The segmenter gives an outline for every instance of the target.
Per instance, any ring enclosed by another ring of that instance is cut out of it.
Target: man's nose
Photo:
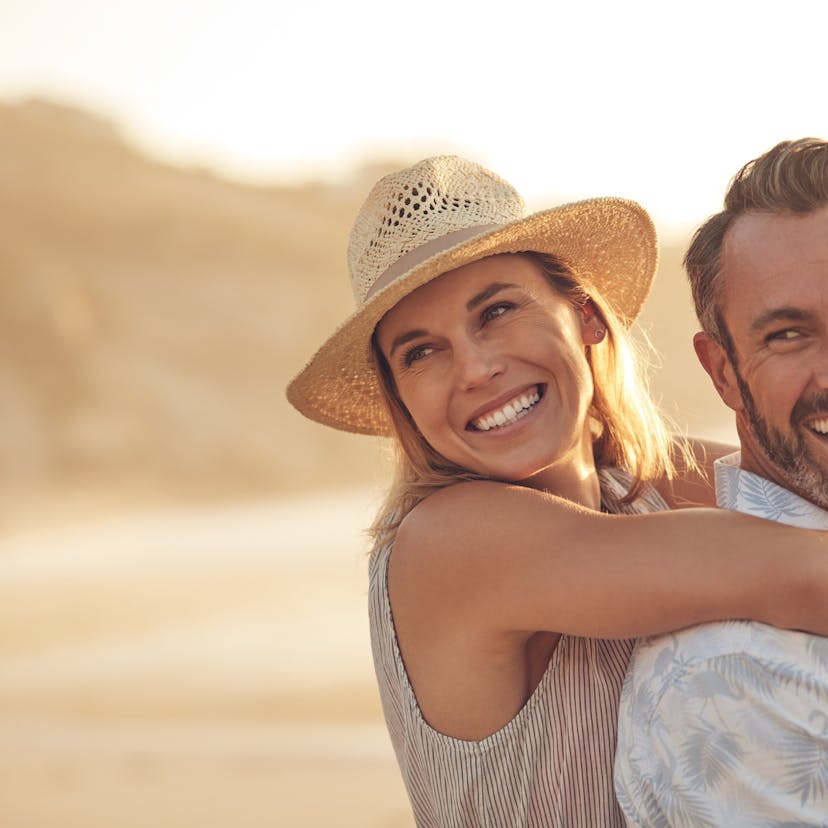
[[[826,320],[826,324],[816,346],[809,349],[806,353],[809,360],[808,365],[810,376],[810,382],[813,387],[822,391],[828,390],[828,320]]]
[[[819,360],[814,366],[813,373],[813,381],[817,388],[821,390],[828,389],[828,348],[822,347]]]

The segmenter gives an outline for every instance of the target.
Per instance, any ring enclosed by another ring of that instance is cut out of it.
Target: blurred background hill
[[[197,169],[178,169],[147,159],[124,143],[115,127],[93,115],[35,99],[18,105],[0,105],[0,332],[0,410],[0,465],[6,489],[34,493],[70,487],[194,496],[305,489],[323,482],[331,486],[363,481],[372,473],[377,450],[371,440],[349,439],[304,422],[284,401],[284,385],[321,336],[349,312],[352,302],[342,273],[348,224],[376,167],[336,186],[310,183],[300,188],[267,188],[234,184]]]
[[[363,483],[377,478],[381,453],[374,439],[339,434],[303,421],[284,400],[284,385],[320,341],[353,308],[345,277],[345,250],[350,221],[374,179],[384,171],[414,159],[369,164],[334,183],[309,182],[303,186],[271,187],[236,184],[197,168],[176,168],[145,157],[125,142],[114,125],[92,114],[41,99],[0,105],[0,355],[0,459],[5,505],[15,507],[24,496],[113,497],[116,492],[135,497],[219,497],[259,492],[282,493]],[[698,430],[710,430],[710,413],[719,409],[692,357],[689,337],[694,324],[679,264],[683,241],[665,240],[660,275],[643,319],[663,362],[654,384],[668,411]]]

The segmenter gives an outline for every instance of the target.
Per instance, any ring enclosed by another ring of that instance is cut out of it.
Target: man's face
[[[731,338],[732,352],[728,353],[704,334],[697,335],[696,350],[725,402],[737,412],[737,425],[742,446],[742,466],[828,509],[828,206],[808,214],[779,214],[749,213],[736,220],[725,236],[723,251],[722,317]]]

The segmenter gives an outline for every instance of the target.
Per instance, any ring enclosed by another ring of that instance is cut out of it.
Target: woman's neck
[[[600,510],[601,500],[600,481],[594,465],[588,468],[570,468],[567,475],[555,474],[547,474],[555,470],[550,469],[530,480],[525,481],[525,485],[565,499],[593,510]]]
[[[591,438],[586,430],[584,439],[570,454],[523,482],[526,486],[561,497],[591,509],[600,510],[601,500],[600,482],[595,464]]]

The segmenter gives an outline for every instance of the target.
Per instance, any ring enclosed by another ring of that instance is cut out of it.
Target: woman
[[[640,206],[617,199],[591,200],[526,216],[522,199],[505,181],[477,165],[456,157],[436,157],[382,179],[371,192],[352,229],[349,263],[358,310],[322,347],[287,390],[290,401],[311,419],[348,431],[394,435],[400,451],[399,476],[376,523],[369,595],[372,645],[384,712],[418,825],[623,825],[611,780],[618,697],[634,637],[716,619],[737,617],[828,633],[828,570],[819,535],[713,509],[666,510],[699,485],[690,465],[674,476],[670,440],[636,374],[626,333],[648,292],[657,260],[653,225]],[[797,545],[797,568],[778,554],[779,544]]]

